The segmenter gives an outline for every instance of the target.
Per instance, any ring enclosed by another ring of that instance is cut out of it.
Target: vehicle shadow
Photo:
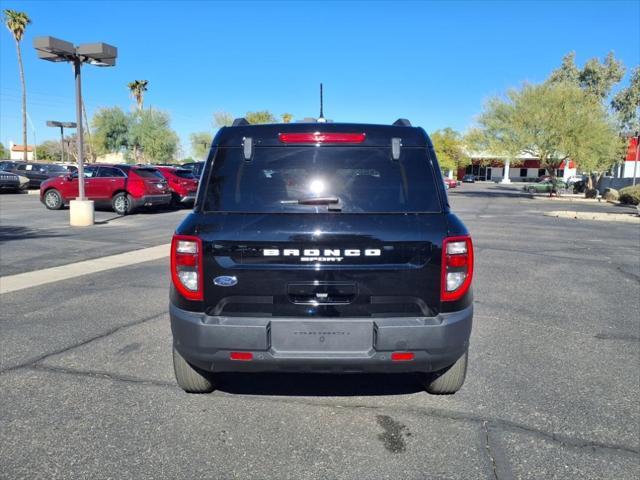
[[[314,396],[318,397],[339,396],[363,396],[402,395],[424,391],[417,374],[358,374],[354,373],[344,374],[316,373],[311,374],[305,373],[218,373],[216,377],[216,390],[234,394],[279,396]]]
[[[0,227],[0,244],[9,241],[40,238],[48,238],[65,237],[68,235],[48,231],[40,229],[32,229],[27,227],[19,226],[4,225]]]

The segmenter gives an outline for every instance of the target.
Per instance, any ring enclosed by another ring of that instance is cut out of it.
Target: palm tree
[[[128,87],[130,91],[131,97],[135,99],[137,104],[138,109],[140,112],[143,108],[144,93],[148,90],[148,80],[137,80],[128,83]]]
[[[284,123],[290,123],[291,119],[292,121],[293,115],[290,113],[283,113],[281,116],[282,119]]]
[[[20,44],[26,28],[31,21],[26,13],[8,9],[3,10],[5,24],[15,39],[16,45],[22,91],[22,112],[23,134],[23,160],[27,162],[27,129],[26,94],[26,88],[22,58]]]

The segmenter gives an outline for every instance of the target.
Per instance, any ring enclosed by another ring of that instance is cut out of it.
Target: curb
[[[635,214],[615,213],[585,212],[569,211],[551,211],[542,213],[545,216],[560,218],[566,218],[582,220],[590,220],[610,222],[628,223],[640,225],[640,217]]]

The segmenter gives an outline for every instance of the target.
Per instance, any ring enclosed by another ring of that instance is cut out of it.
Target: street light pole
[[[76,128],[77,124],[73,122],[67,122],[55,121],[49,120],[51,121],[47,121],[47,126],[52,127],[56,127],[60,129],[60,134],[61,156],[61,160],[63,164],[65,159],[64,153],[65,149],[64,144],[64,128]]]
[[[79,195],[77,199],[70,201],[70,222],[72,226],[86,226],[94,224],[94,202],[86,199],[85,192],[82,115],[81,72],[82,63],[106,67],[116,65],[117,48],[101,42],[97,43],[83,44],[76,46],[70,42],[48,36],[49,37],[36,37],[33,42],[34,47],[37,51],[39,58],[53,62],[72,62],[74,66],[76,96],[78,181]]]
[[[640,134],[637,130],[636,133],[636,151],[633,176],[632,185],[635,186],[636,184],[637,171],[638,163],[640,160]]]
[[[61,139],[60,143],[61,147],[61,163],[65,163],[64,158],[64,127],[62,126],[60,126],[60,131]]]
[[[78,159],[79,199],[80,201],[86,200],[85,194],[84,173],[83,140],[82,111],[81,76],[81,63],[77,56],[74,60],[74,69],[76,93],[76,118],[77,128],[76,132],[77,136]]]

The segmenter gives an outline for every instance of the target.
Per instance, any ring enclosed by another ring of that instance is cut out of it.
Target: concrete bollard
[[[70,226],[88,226],[93,225],[95,220],[94,211],[94,201],[90,200],[70,200]]]

